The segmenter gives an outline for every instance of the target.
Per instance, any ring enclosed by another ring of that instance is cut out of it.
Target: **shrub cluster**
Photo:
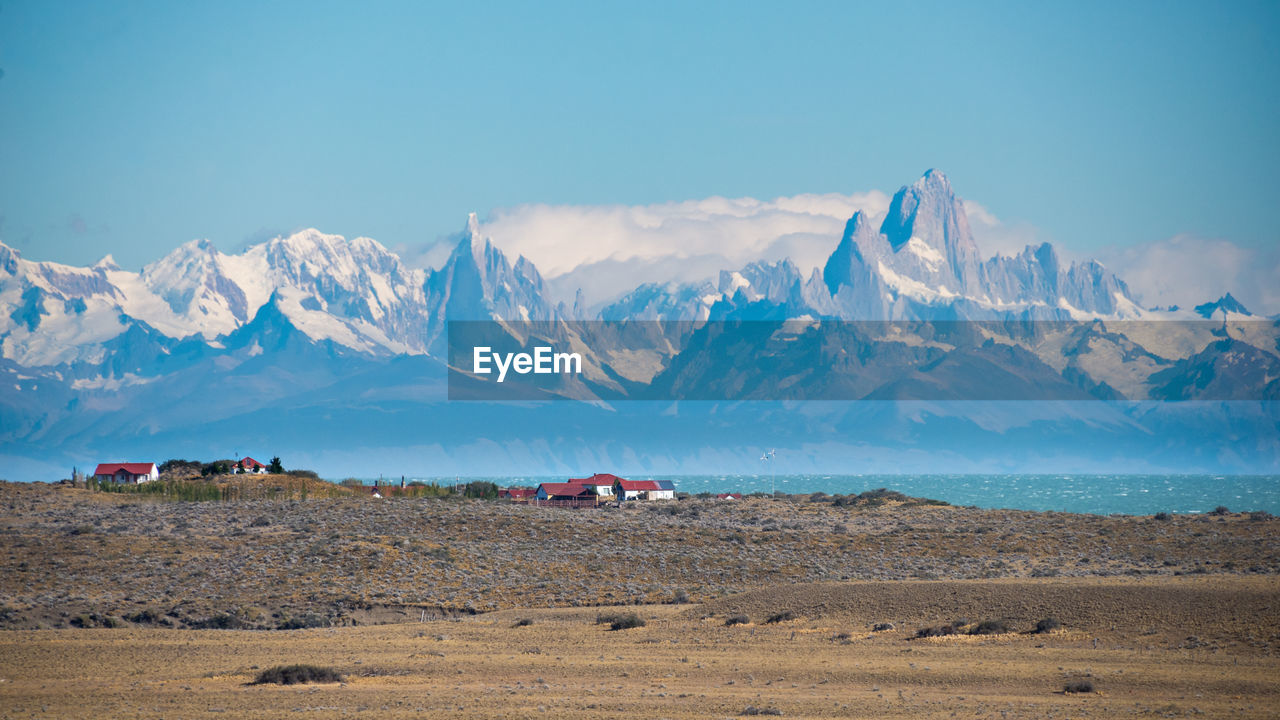
[[[1087,678],[1078,678],[1067,681],[1063,689],[1065,693],[1091,693],[1095,692],[1095,687],[1091,679]]]
[[[614,613],[597,615],[596,624],[608,624],[613,631],[641,627],[646,626],[646,621],[634,612],[629,613]]]
[[[1010,631],[1008,623],[1004,620],[985,620],[980,622],[967,632],[971,635],[983,635],[1002,634]]]
[[[334,669],[304,664],[296,664],[287,666],[278,666],[264,670],[258,675],[252,684],[272,684],[291,685],[295,684],[339,682],[343,681],[343,676]]]
[[[1046,618],[1038,621],[1035,627],[1034,633],[1039,634],[1047,633],[1060,628],[1061,624],[1059,621],[1053,618]]]

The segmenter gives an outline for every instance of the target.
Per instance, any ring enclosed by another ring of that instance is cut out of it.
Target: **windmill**
[[[761,461],[769,464],[771,479],[771,491],[770,498],[774,497],[776,493],[776,473],[772,461],[776,459],[776,449],[771,449],[764,453],[763,453],[760,459]]]

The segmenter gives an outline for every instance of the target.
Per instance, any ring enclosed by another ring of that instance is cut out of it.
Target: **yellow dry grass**
[[[644,628],[612,632],[594,622],[598,609],[509,610],[460,620],[294,631],[245,631],[126,629],[9,631],[0,633],[0,715],[7,717],[392,717],[704,718],[741,716],[748,707],[780,710],[786,718],[873,717],[1274,717],[1280,705],[1280,665],[1275,646],[1280,584],[1275,578],[1223,577],[1144,580],[1140,583],[1101,579],[1002,582],[858,583],[771,589],[702,606],[643,606],[631,608],[649,621]],[[1073,624],[1053,633],[909,640],[919,625],[955,620],[940,614],[956,611],[984,619],[968,600],[1067,616],[1067,604],[1087,603]],[[260,669],[296,662],[333,667],[348,677],[342,684],[279,687],[248,685]],[[798,606],[805,613],[791,622],[725,627],[724,615],[735,603],[754,612]],[[1208,642],[1186,643],[1181,625],[1216,595],[1218,613],[1200,618],[1196,629]],[[874,603],[879,593],[891,598],[896,630],[872,633],[868,626],[889,612]],[[1130,616],[1126,588],[1147,605],[1164,603],[1167,612]],[[1062,693],[1066,680],[1089,676],[1098,692],[1086,695]],[[523,617],[534,621],[528,627],[513,627]]]

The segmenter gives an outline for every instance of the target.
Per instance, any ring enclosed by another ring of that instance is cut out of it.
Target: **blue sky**
[[[454,3],[4,2],[0,12],[0,237],[30,258],[86,264],[107,253],[134,270],[190,238],[208,237],[225,250],[302,226],[375,238],[390,246],[428,241],[461,228],[467,214],[523,204],[647,204],[714,196],[770,198],[794,194],[894,190],[930,167],[946,169],[958,191],[1008,221],[1031,223],[1042,236],[1085,254],[1187,235],[1267,250],[1280,244],[1274,217],[1280,168],[1280,3],[743,3]]]

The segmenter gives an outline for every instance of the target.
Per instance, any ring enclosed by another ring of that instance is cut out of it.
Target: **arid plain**
[[[752,499],[739,503],[687,500],[625,510],[562,510],[476,500],[333,498],[215,502],[156,501],[60,487],[3,484],[0,495],[0,717],[731,717],[780,714],[786,717],[1275,717],[1280,704],[1280,521],[1261,513],[1155,517],[1109,517],[962,508],[912,503],[836,505],[827,498]],[[249,684],[262,669],[297,662],[336,669],[342,683],[285,686]],[[644,626],[612,631],[600,616],[635,611]]]

